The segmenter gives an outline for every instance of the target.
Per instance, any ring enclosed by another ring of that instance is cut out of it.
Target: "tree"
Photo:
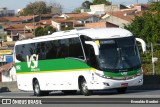
[[[46,35],[51,34],[54,32],[56,32],[56,29],[48,25],[44,27],[44,28],[40,26],[35,29],[35,36],[37,37],[38,36],[42,36]]]
[[[142,16],[136,16],[132,23],[129,25],[125,25],[125,29],[127,29],[131,31],[136,37],[139,37],[145,40],[146,42],[146,43],[150,44],[151,42],[154,43],[160,43],[160,21],[159,23],[160,17],[160,12],[156,13],[148,12],[144,12]]]
[[[95,5],[96,4],[100,4],[111,5],[111,2],[110,2],[106,0],[93,0],[93,4]]]
[[[50,10],[51,8],[51,13],[53,14],[57,14],[57,13],[61,14],[63,10],[63,9],[62,5],[54,1],[51,1],[49,4]]]
[[[160,13],[160,2],[152,2],[150,6],[149,5],[149,10],[153,12],[155,11],[159,11]]]
[[[35,31],[35,36],[37,37],[38,36],[42,36],[46,34],[46,31],[45,33],[43,27],[40,26],[36,28]]]
[[[92,5],[92,2],[86,0],[86,1],[82,3],[81,7],[84,9],[90,9],[90,5]]]
[[[52,33],[56,32],[56,29],[48,25],[47,25],[43,28],[47,30],[48,34],[52,34]]]
[[[156,2],[158,3],[154,3],[150,5],[149,11],[145,12],[144,12],[142,16],[136,16],[135,18],[130,25],[125,25],[125,28],[131,31],[134,35],[143,39],[149,44],[152,42],[153,43],[160,43],[160,20],[159,22],[160,18],[160,2]]]
[[[71,12],[74,13],[81,13],[81,9],[83,8],[79,7],[77,8],[76,8]]]
[[[60,4],[55,4],[57,3],[53,4],[55,3],[50,3],[50,5],[47,5],[47,3],[43,1],[37,1],[32,3],[31,1],[21,12],[20,10],[19,15],[24,15],[22,16],[30,15],[34,15],[32,14],[38,15],[50,13],[53,12],[51,11],[55,9],[55,8],[61,12],[62,12],[62,9]]]

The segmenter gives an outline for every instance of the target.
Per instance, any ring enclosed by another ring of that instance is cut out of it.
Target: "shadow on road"
[[[156,91],[154,90],[127,90],[127,92],[123,94],[118,94],[116,90],[112,89],[108,90],[98,91],[93,91],[92,95],[106,96],[107,94],[107,96],[118,95],[124,95],[131,94],[135,94],[139,95],[139,93],[148,92],[146,93],[151,93],[151,91]],[[51,92],[48,96],[77,96],[82,95],[79,91],[75,94],[64,94],[63,92],[59,91],[55,92],[57,91],[55,91]],[[32,96],[34,96],[33,94]]]

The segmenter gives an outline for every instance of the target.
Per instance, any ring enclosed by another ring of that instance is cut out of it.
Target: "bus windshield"
[[[100,69],[104,70],[105,71],[109,71],[118,72],[123,71],[125,72],[129,70],[135,69],[140,67],[141,65],[138,49],[136,45],[136,41],[135,41],[134,37],[129,37],[125,38],[109,39],[107,39],[99,40],[100,44],[100,48],[99,50],[100,52],[99,57]]]

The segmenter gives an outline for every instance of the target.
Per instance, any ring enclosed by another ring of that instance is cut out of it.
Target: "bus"
[[[93,91],[97,90],[116,89],[118,93],[126,93],[127,87],[134,86],[138,86],[143,84],[143,73],[141,65],[140,56],[137,44],[137,42],[141,43],[142,49],[144,53],[146,50],[146,45],[144,41],[139,38],[135,38],[131,32],[127,30],[120,28],[98,28],[94,29],[75,29],[73,30],[56,32],[50,35],[32,38],[32,39],[18,41],[15,43],[14,52],[15,65],[17,77],[17,81],[18,89],[26,91],[33,91],[35,96],[39,96],[46,95],[53,91],[61,91],[66,94],[79,92],[86,96],[91,95]]]

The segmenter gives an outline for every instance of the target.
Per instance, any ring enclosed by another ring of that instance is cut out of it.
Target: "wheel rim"
[[[39,88],[40,88],[38,84],[35,84],[35,92],[38,93],[39,93]]]
[[[82,89],[84,93],[86,93],[88,89],[87,90],[87,86],[86,82],[83,82],[82,85]]]

